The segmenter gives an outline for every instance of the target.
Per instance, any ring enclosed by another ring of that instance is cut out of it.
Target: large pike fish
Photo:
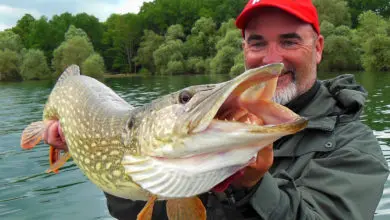
[[[158,199],[167,200],[167,212],[170,219],[205,219],[205,208],[196,196],[208,191],[255,160],[257,152],[281,137],[298,132],[306,126],[307,121],[287,108],[271,101],[276,87],[277,78],[283,68],[283,64],[273,64],[249,70],[229,81],[217,84],[191,86],[159,98],[141,107],[135,108],[130,105],[109,88],[95,79],[80,74],[79,67],[75,65],[68,67],[58,80],[49,97],[43,112],[43,121],[31,123],[23,132],[20,145],[25,149],[30,149],[40,142],[48,120],[59,120],[69,151],[58,158],[59,151],[51,147],[51,171],[56,171],[71,156],[76,164],[91,181],[104,191],[116,196],[133,200],[144,200],[148,202],[138,216],[139,220],[151,218],[154,201]]]

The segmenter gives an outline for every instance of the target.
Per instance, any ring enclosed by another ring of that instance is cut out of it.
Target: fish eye
[[[185,104],[189,102],[190,101],[192,97],[192,93],[188,92],[190,91],[184,90],[179,94],[179,101],[181,104]]]

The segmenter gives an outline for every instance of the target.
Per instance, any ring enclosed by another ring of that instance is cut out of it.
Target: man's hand
[[[67,151],[68,151],[65,140],[60,124],[58,120],[52,120],[47,122],[46,130],[45,131],[43,137],[44,142],[57,149],[61,149]]]
[[[264,175],[269,169],[272,166],[273,162],[273,145],[271,144],[258,152],[256,161],[246,167],[243,171],[243,176],[240,177],[236,179],[232,182],[232,185],[236,187],[243,187],[248,188],[252,187],[258,183]]]

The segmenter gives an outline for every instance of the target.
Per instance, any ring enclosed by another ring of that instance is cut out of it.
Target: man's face
[[[268,8],[259,10],[245,28],[245,38],[243,44],[246,68],[253,68],[272,63],[284,63],[285,68],[279,78],[275,95],[274,100],[282,104],[286,104],[293,99],[309,90],[316,80],[316,68],[321,59],[324,41],[322,35],[318,36],[310,24],[308,24],[281,10]]]

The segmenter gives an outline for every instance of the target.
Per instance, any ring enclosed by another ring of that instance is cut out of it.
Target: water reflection
[[[0,84],[0,219],[111,219],[106,208],[105,198],[100,190],[83,176],[71,160],[63,167],[58,175],[43,173],[48,167],[48,147],[42,144],[30,151],[22,151],[19,146],[20,134],[27,124],[41,119],[43,106],[52,87],[52,82],[27,82],[25,83],[14,83]],[[106,83],[129,103],[135,106],[140,106],[158,97],[191,85],[220,82],[228,79],[228,76],[218,75],[213,77],[198,75],[194,76],[176,76],[144,77],[116,78],[107,80]],[[356,73],[356,79],[363,84],[370,93],[362,120],[373,129],[386,156],[390,161],[390,131],[389,127],[390,115],[390,97],[385,95],[390,93],[390,74],[374,74]],[[390,215],[390,178],[386,184],[383,198],[378,207],[375,219],[388,219]],[[334,75],[320,75],[320,78],[328,78]]]

